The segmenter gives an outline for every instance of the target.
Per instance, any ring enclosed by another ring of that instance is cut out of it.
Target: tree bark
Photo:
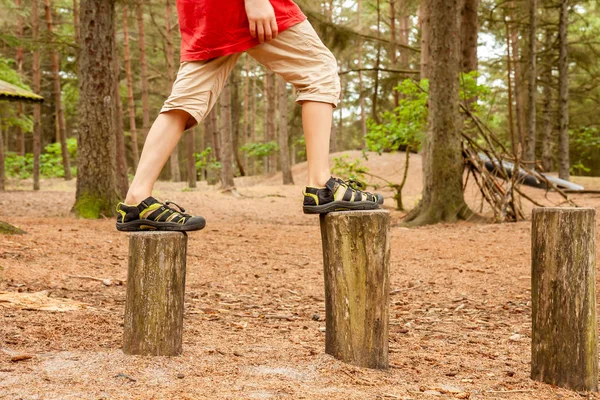
[[[2,132],[2,119],[0,114],[0,191],[5,191],[5,164],[4,143],[4,136]]]
[[[37,102],[33,104],[33,156],[33,190],[40,190],[40,164],[41,142],[41,135],[42,131],[41,122],[41,104]],[[41,91],[40,53],[38,49],[34,46],[33,53],[32,69],[33,71],[33,89],[38,95]],[[34,43],[39,40],[39,27],[38,0],[32,0],[32,23],[32,38]]]
[[[233,150],[232,135],[231,112],[231,97],[230,82],[227,81],[220,96],[221,116],[221,126],[220,130],[221,144],[221,162],[222,166],[221,173],[221,185],[223,191],[231,191],[235,190],[233,167]]]
[[[133,355],[175,356],[182,354],[182,341],[186,265],[187,237],[186,233],[170,232],[146,232],[130,234],[129,257],[124,327],[123,353]]]
[[[195,152],[195,138],[196,128],[188,130],[187,137],[187,173],[188,187],[192,188],[196,188],[197,184],[197,174],[195,158],[194,154]]]
[[[464,0],[464,4],[462,8],[461,25],[461,72],[466,73],[478,70],[478,58],[477,54],[479,25],[478,16],[478,12],[479,0]]]
[[[511,51],[512,47],[511,44],[510,27],[509,23],[505,16],[506,39],[507,57],[507,80],[508,102],[508,110],[509,128],[511,143],[511,147],[513,154],[516,160],[518,154],[519,144],[516,136],[514,127],[513,108],[513,96],[512,73],[512,61]]]
[[[23,69],[24,55],[22,43],[23,35],[23,20],[19,12],[17,19],[17,30],[16,34],[18,43],[15,60],[17,67],[17,71],[20,77],[23,78]],[[18,153],[22,156],[25,156],[26,151],[25,146],[25,132],[20,126],[16,126],[19,145],[19,149]],[[20,101],[17,104],[17,118],[20,119],[23,113],[23,105]],[[15,4],[16,8],[20,11],[21,5],[21,0],[15,0]]]
[[[124,51],[124,58],[127,84],[128,102],[129,122],[132,147],[132,156],[135,170],[136,169],[139,161],[139,152],[135,114],[135,104],[133,90],[133,81],[131,67],[131,55],[129,43],[128,12],[128,8],[127,3],[123,3],[123,29],[124,37],[123,41]]]
[[[421,33],[421,61],[420,72],[421,70],[420,79],[429,79],[429,74],[428,69],[430,58],[429,56],[430,52],[430,15],[431,11],[429,7],[430,0],[420,0],[419,17],[419,22]]]
[[[558,153],[559,165],[559,178],[569,180],[570,176],[569,134],[569,93],[568,82],[569,78],[568,63],[568,22],[569,0],[561,0],[560,5],[559,34],[559,108],[558,112],[559,116],[559,149]]]
[[[66,180],[71,180],[72,176],[66,138],[66,128],[61,97],[60,64],[58,50],[53,49],[51,53],[53,79],[54,85],[55,111],[57,140],[61,145],[61,153],[63,162],[64,178]],[[45,0],[45,12],[48,31],[51,36],[53,32],[52,11],[51,0]]]
[[[115,50],[113,63],[114,67],[115,84],[114,88],[115,108],[115,115],[116,161],[117,186],[122,200],[126,197],[129,187],[128,171],[126,153],[123,124],[123,113],[120,92],[120,67],[118,57],[118,53],[116,50],[117,37],[116,36],[116,21],[115,23],[114,36]]]
[[[279,92],[279,136],[280,158],[283,180],[283,185],[292,185],[294,184],[290,161],[288,140],[289,142],[288,127],[288,103],[287,88],[285,80],[278,76],[279,84],[278,83]]]
[[[392,69],[396,69],[397,65],[397,29],[396,25],[397,15],[396,0],[389,0],[390,24],[390,45],[389,49],[390,59],[390,64]],[[393,89],[394,107],[397,107],[399,103],[399,92]],[[396,84],[393,85],[396,86]]]
[[[542,132],[543,136],[542,145],[542,167],[545,173],[553,170],[553,158],[554,140],[553,136],[554,124],[552,116],[552,100],[553,96],[552,85],[552,51],[551,53],[553,35],[549,29],[546,29],[544,50],[545,54],[543,75],[542,79],[543,85],[543,123]]]
[[[266,142],[271,142],[276,141],[276,113],[277,107],[275,74],[268,69],[266,72],[266,105],[265,103],[266,108],[265,112],[266,118],[265,122],[266,134]],[[277,170],[277,156],[275,151],[268,158],[266,172],[273,172]]]
[[[173,36],[172,31],[172,24],[171,20],[172,16],[172,7],[171,0],[165,0],[165,10],[166,32],[166,46],[167,50],[166,53],[167,71],[169,82],[169,86],[170,88],[175,79],[174,62]],[[177,144],[170,157],[171,171],[171,179],[173,182],[177,182],[181,181],[181,175],[179,163],[179,144]]]
[[[537,0],[529,0],[529,45],[528,86],[528,96],[527,119],[527,138],[526,155],[525,160],[534,163],[533,166],[535,169],[536,153],[536,105],[537,83],[537,64],[536,60],[537,56],[536,43],[537,15]]]
[[[140,73],[142,93],[141,92],[142,102],[142,110],[143,120],[142,127],[144,138],[145,139],[148,133],[150,127],[149,106],[149,95],[148,78],[145,39],[145,34],[143,14],[143,0],[137,0],[137,6],[136,11],[137,11],[138,33],[139,31],[138,43],[140,55]]]
[[[115,0],[88,0],[81,3],[81,35],[79,67],[79,89],[80,93],[79,104],[78,170],[76,198],[74,210],[78,215],[87,218],[96,218],[113,215],[115,206],[119,198],[117,190],[116,170],[115,120],[116,108],[114,62],[115,47],[114,36],[114,22]]]
[[[430,15],[430,51],[437,56],[430,58],[428,68],[429,78],[429,102],[428,132],[424,146],[423,174],[424,186],[422,199],[418,206],[408,215],[406,221],[412,225],[430,224],[444,221],[453,222],[460,218],[468,219],[472,214],[465,203],[462,184],[463,162],[461,153],[460,118],[458,110],[459,98],[459,88],[460,40],[458,23],[460,14],[459,0],[428,0]]]
[[[240,67],[236,66],[233,70],[230,78],[232,87],[231,94],[231,103],[232,129],[233,151],[234,160],[240,176],[246,176],[246,172],[243,165],[240,155],[239,147],[241,142],[240,137],[244,135],[240,133],[240,128],[243,128],[243,122],[241,122],[240,103],[241,101],[239,92],[241,69]]]
[[[598,391],[597,318],[596,313],[595,244],[595,208],[537,208],[533,210],[532,231],[532,345],[531,378],[540,381],[577,391]]]
[[[366,115],[366,108],[364,90],[363,63],[363,42],[361,38],[359,38],[358,45],[358,54],[359,82],[359,86],[358,91],[360,108],[361,122],[361,128],[362,134],[361,141],[364,145],[364,141],[367,134]],[[357,0],[357,28],[360,33],[362,29],[361,10],[361,4],[362,0]]]
[[[353,211],[329,213],[320,217],[323,254],[326,312],[326,353],[346,362],[362,367],[383,369],[388,368],[388,340],[389,304],[390,214],[386,211]]]

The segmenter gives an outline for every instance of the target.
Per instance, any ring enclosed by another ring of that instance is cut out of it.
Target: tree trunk
[[[525,89],[523,76],[521,66],[521,62],[522,58],[519,52],[519,26],[517,22],[518,15],[516,15],[518,10],[513,0],[511,3],[511,39],[513,62],[513,67],[514,75],[513,79],[516,121],[520,156],[522,156],[523,151],[525,151],[525,136],[524,132],[525,128],[525,118],[524,99]]]
[[[24,57],[23,48],[21,44],[23,40],[23,20],[20,12],[17,18],[17,41],[18,43],[15,60],[17,65],[17,70],[19,77],[23,78],[23,67]],[[25,131],[19,126],[16,127],[19,144],[19,149],[18,153],[22,156],[25,156],[26,151],[25,146]],[[23,105],[20,101],[17,104],[17,118],[20,119],[23,113]],[[21,5],[21,0],[15,0],[15,4],[16,8],[20,11]]]
[[[139,150],[137,138],[137,132],[135,114],[135,104],[133,90],[133,81],[131,67],[131,55],[129,43],[128,12],[128,7],[125,2],[123,5],[123,30],[124,36],[123,40],[125,69],[127,82],[128,105],[130,132],[132,145],[132,156],[134,164],[134,168],[136,169],[139,161]]]
[[[381,65],[381,43],[382,42],[378,41],[377,46],[377,51],[375,67],[376,69],[374,72],[375,75],[374,80],[374,86],[372,98],[372,108],[371,112],[373,121],[378,124],[380,123],[378,112],[379,86],[379,69]],[[380,0],[376,0],[377,26],[377,38],[381,38],[381,17]]]
[[[462,183],[463,169],[463,162],[461,154],[460,119],[458,110],[459,92],[460,37],[459,32],[460,0],[428,0],[430,20],[430,51],[435,57],[430,58],[428,67],[429,81],[429,102],[428,133],[425,140],[424,150],[423,171],[424,186],[422,199],[418,206],[408,215],[406,221],[413,225],[431,224],[444,221],[453,222],[460,218],[469,218],[472,214],[464,200]]]
[[[74,210],[80,216],[87,218],[98,218],[102,216],[112,216],[118,199],[116,175],[115,116],[116,110],[114,60],[115,49],[114,36],[114,22],[115,0],[88,0],[81,3],[81,34],[79,68],[79,89],[80,93],[79,104],[78,173],[76,199]]]
[[[80,39],[79,40],[80,32],[80,20],[79,9],[78,0],[73,0],[73,19],[74,23],[75,39],[76,43],[78,43]]]
[[[141,92],[142,102],[142,108],[143,120],[142,127],[144,138],[145,139],[148,133],[150,127],[149,106],[149,95],[148,78],[146,54],[145,37],[143,13],[143,0],[137,0],[137,17],[139,37],[138,38],[138,43],[140,55],[140,73],[142,93]]]
[[[33,104],[33,161],[33,190],[40,190],[40,164],[41,142],[41,135],[42,131],[41,122],[41,104],[37,102]],[[37,47],[34,47],[33,52],[33,60],[32,64],[33,76],[33,89],[37,95],[41,93],[40,55]],[[35,44],[39,39],[39,27],[38,0],[32,0],[32,39]]]
[[[376,211],[352,211],[329,213],[320,217],[323,254],[326,312],[326,353],[348,363],[363,367],[384,369],[388,367],[389,281],[390,239],[390,214],[385,210]]]
[[[367,134],[366,115],[366,108],[364,90],[364,80],[362,68],[363,68],[363,42],[361,38],[359,38],[358,45],[358,56],[359,80],[359,84],[358,91],[360,108],[361,122],[361,129],[362,133],[361,140],[364,143],[365,138]],[[361,4],[362,0],[357,0],[357,28],[360,33],[362,29],[361,14]]]
[[[188,130],[187,145],[187,173],[188,187],[192,188],[196,188],[197,174],[195,158],[194,154],[195,152],[195,136],[196,128]]]
[[[529,0],[529,17],[530,21],[529,28],[529,45],[528,86],[528,96],[527,119],[527,132],[526,161],[532,162],[535,169],[536,153],[536,105],[537,83],[537,65],[536,61],[537,53],[536,47],[537,11],[537,0]]]
[[[114,95],[116,110],[116,119],[115,123],[116,145],[117,186],[122,200],[126,197],[129,187],[128,172],[124,134],[123,123],[123,113],[120,92],[120,69],[118,57],[118,53],[116,50],[117,37],[116,36],[116,23],[115,21],[114,38],[115,48],[114,59],[115,91]]]
[[[532,231],[532,345],[531,378],[540,381],[577,391],[598,391],[597,318],[596,313],[595,244],[595,208],[537,208],[533,210]]]
[[[397,42],[396,13],[396,0],[389,0],[390,22],[390,45],[389,49],[390,65],[392,69],[397,69]],[[399,92],[393,89],[394,107],[397,107],[399,103]],[[396,84],[393,85],[396,86]]]
[[[478,12],[479,0],[464,0],[464,4],[462,9],[461,24],[461,72],[466,73],[478,70],[478,59],[477,55],[479,23],[478,20]]]
[[[244,68],[245,75],[244,76],[244,105],[243,116],[244,126],[242,139],[239,144],[239,146],[243,146],[250,138],[250,118],[249,113],[250,109],[249,105],[250,85],[250,58],[247,54],[245,57]],[[242,163],[246,171],[250,176],[250,172],[248,166],[248,157],[242,155]]]
[[[233,150],[232,135],[231,112],[231,97],[230,82],[227,81],[220,96],[221,114],[221,126],[220,130],[221,144],[221,162],[222,166],[221,173],[221,183],[223,191],[231,191],[235,190],[233,167]]]
[[[276,114],[277,106],[276,87],[275,74],[268,69],[266,73],[267,87],[267,102],[266,104],[267,108],[265,112],[267,117],[266,121],[267,137],[266,141],[271,142],[276,141]],[[277,155],[274,151],[268,158],[268,167],[267,172],[273,172],[277,170]]]
[[[233,150],[234,160],[240,175],[241,176],[246,176],[246,173],[243,164],[241,160],[239,148],[240,138],[244,134],[240,134],[240,128],[243,124],[239,122],[241,118],[240,107],[240,98],[239,91],[241,68],[236,66],[232,72],[231,77],[231,82],[232,88],[231,92],[232,102],[231,112],[232,120],[232,128]]]
[[[187,234],[178,232],[145,232],[130,234],[129,251],[129,259],[125,310],[123,352],[130,355],[176,356],[182,354],[182,342],[187,244]]]
[[[172,19],[172,7],[171,0],[165,0],[165,10],[166,32],[166,45],[167,71],[169,82],[169,86],[170,88],[175,79],[174,62],[174,58],[173,39],[171,17]],[[173,182],[177,182],[181,181],[181,176],[179,162],[179,146],[177,143],[170,157],[171,169],[171,179]]]
[[[66,138],[66,126],[63,111],[61,96],[60,65],[58,50],[53,49],[51,53],[52,65],[52,70],[54,86],[55,109],[57,140],[61,145],[61,153],[63,162],[64,176],[64,180],[71,180],[72,176]],[[52,8],[50,0],[45,0],[45,12],[47,25],[49,34],[53,36]]]
[[[217,159],[221,158],[218,152],[218,138],[214,121],[213,115],[216,115],[216,108],[213,108],[205,118],[204,121],[204,137],[205,149],[209,147],[212,149],[208,159],[213,158]],[[208,184],[215,184],[216,180],[213,176],[213,172],[207,166],[205,169],[205,177]],[[216,137],[217,141],[214,141]]]
[[[510,32],[510,26],[508,21],[505,16],[506,39],[507,57],[507,71],[508,105],[508,110],[509,128],[511,143],[511,147],[514,157],[517,158],[518,154],[519,145],[515,134],[513,112],[513,100],[512,71],[511,41]]]
[[[429,79],[429,73],[428,69],[430,60],[429,53],[430,55],[430,34],[431,30],[430,25],[430,15],[431,11],[429,7],[430,0],[420,0],[419,17],[419,22],[421,34],[421,56],[420,79]]]
[[[289,146],[288,142],[289,138],[288,131],[288,103],[287,88],[285,80],[278,76],[279,100],[278,102],[279,106],[279,137],[280,159],[284,185],[294,185],[289,155]]]
[[[0,191],[5,191],[5,164],[4,143],[4,136],[2,133],[2,119],[0,114]]]
[[[569,180],[570,176],[569,136],[569,93],[568,82],[569,78],[568,63],[568,38],[567,34],[568,28],[568,18],[569,4],[568,0],[561,0],[560,5],[559,36],[559,107],[558,111],[559,117],[559,149],[558,153],[559,167],[559,178]]]
[[[546,29],[544,50],[545,54],[544,61],[544,67],[542,79],[543,85],[543,124],[542,159],[542,167],[545,173],[553,169],[553,153],[554,144],[553,131],[554,125],[552,115],[552,100],[553,96],[552,89],[552,42],[553,36],[550,29]]]

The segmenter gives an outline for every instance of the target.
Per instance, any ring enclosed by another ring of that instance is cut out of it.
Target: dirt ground
[[[96,221],[75,219],[69,212],[74,198],[74,182],[44,180],[40,193],[29,190],[31,182],[9,182],[9,191],[0,195],[0,219],[27,230],[23,236],[0,236],[0,293],[48,291],[51,298],[75,300],[86,304],[83,309],[67,312],[32,311],[0,302],[0,399],[402,399],[455,398],[456,393],[474,399],[559,399],[600,398],[591,394],[580,394],[530,380],[531,309],[530,304],[530,221],[508,224],[461,223],[408,229],[399,226],[403,214],[392,210],[391,192],[383,191],[393,218],[391,268],[390,370],[382,371],[356,368],[324,354],[324,303],[321,244],[317,217],[301,214],[301,189],[306,176],[306,165],[294,166],[295,186],[280,186],[280,176],[241,178],[236,183],[242,198],[225,195],[203,183],[191,192],[182,184],[158,182],[155,195],[162,199],[171,200],[208,219],[207,229],[189,235],[183,356],[170,358],[125,356],[121,350],[125,287],[129,235],[115,231],[113,218]],[[367,164],[374,173],[394,170],[393,179],[400,180],[403,154],[372,156]],[[421,189],[420,158],[414,156],[404,204],[410,207],[416,204]],[[577,204],[600,208],[600,194],[573,196]],[[600,189],[599,179],[578,180],[591,189]],[[469,187],[469,204],[479,210],[476,191]],[[545,201],[544,193],[532,188],[528,194]],[[111,279],[110,286],[81,276]],[[32,357],[21,361],[10,361],[21,354]]]

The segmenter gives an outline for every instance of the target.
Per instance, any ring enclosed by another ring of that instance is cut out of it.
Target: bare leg
[[[333,114],[333,106],[327,103],[307,101],[302,104],[302,119],[306,145],[308,168],[308,186],[315,187],[324,187],[326,182],[331,176],[329,164],[329,150],[331,129]]]
[[[131,205],[138,204],[152,194],[153,187],[163,167],[172,153],[184,130],[187,122],[190,116],[187,112],[180,110],[173,110],[168,112],[159,114],[152,126],[147,136],[135,176],[131,184],[124,203]]]

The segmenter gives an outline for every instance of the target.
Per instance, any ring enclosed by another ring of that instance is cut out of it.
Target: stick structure
[[[130,234],[128,271],[124,328],[124,337],[123,350],[125,354],[140,355],[171,356],[182,354],[182,344],[184,300],[186,266],[187,234],[178,232],[142,232]]]
[[[537,208],[533,210],[532,233],[532,346],[531,379],[578,391],[598,391],[597,319],[596,308],[595,252],[596,210],[591,208]]]
[[[388,368],[388,339],[389,305],[390,213],[382,210],[373,211],[351,211],[330,213],[321,216],[320,221],[323,249],[326,308],[326,353],[348,363],[363,367],[382,369]]]

